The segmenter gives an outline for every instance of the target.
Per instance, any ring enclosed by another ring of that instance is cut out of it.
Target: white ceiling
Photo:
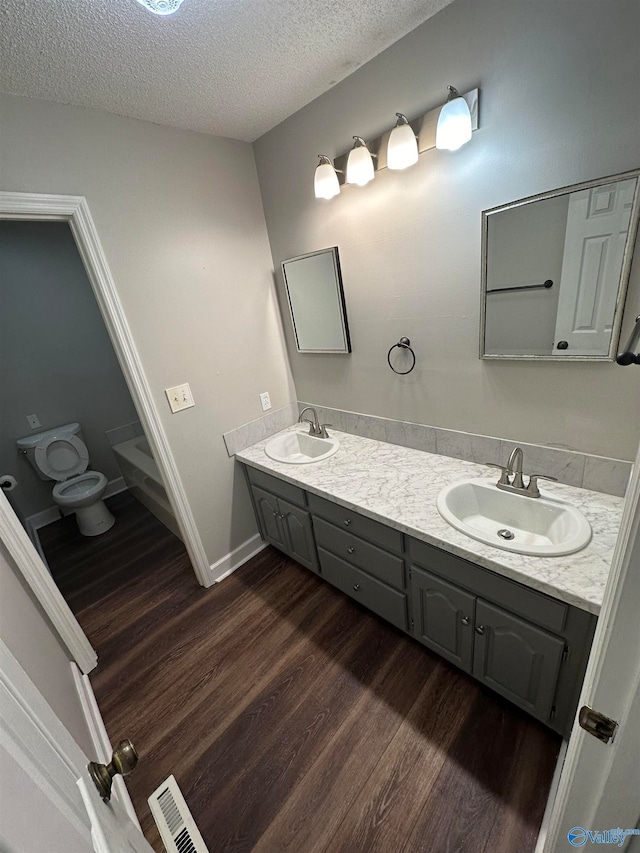
[[[0,15],[0,89],[6,92],[100,109],[153,122],[252,141],[353,72],[357,68],[448,4],[451,0],[186,0],[175,16],[161,17],[151,14],[135,0],[2,0]]]

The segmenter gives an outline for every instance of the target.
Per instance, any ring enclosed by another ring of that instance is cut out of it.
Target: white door
[[[598,841],[598,834],[614,829],[634,830],[640,822],[640,459],[639,451],[628,491],[616,550],[579,705],[586,705],[618,723],[619,727],[612,742],[605,743],[574,724],[544,847],[544,853],[556,853],[581,847],[592,849],[607,840]],[[626,845],[640,843],[640,833],[627,837]],[[609,835],[610,849],[620,849]]]
[[[89,760],[2,641],[0,640],[0,800],[0,851],[11,853],[154,853],[152,848],[115,798],[108,803],[103,802],[88,773],[87,766]]]
[[[604,356],[608,355],[625,245],[636,183],[636,179],[631,179],[570,194],[560,286],[553,355],[587,354]],[[569,345],[565,348],[557,349],[561,340]]]

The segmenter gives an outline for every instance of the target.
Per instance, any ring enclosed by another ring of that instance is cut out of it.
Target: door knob
[[[461,621],[463,625],[468,626],[470,622],[470,620],[468,616],[463,616],[461,619]]]
[[[475,630],[477,634],[482,635],[485,633],[485,627],[482,625],[480,625],[476,627]]]
[[[560,350],[564,350],[568,349],[569,345],[567,341],[566,340],[562,340],[557,343],[557,349]]]
[[[133,744],[128,738],[119,742],[113,751],[110,763],[107,765],[96,762],[89,762],[88,769],[102,799],[106,802],[110,800],[113,778],[117,775],[128,776],[135,768],[138,762],[138,754]]]

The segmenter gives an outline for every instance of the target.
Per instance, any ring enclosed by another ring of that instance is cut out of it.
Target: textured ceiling
[[[0,11],[0,89],[6,92],[99,109],[154,122],[251,141],[282,121],[438,11],[452,0],[228,0],[186,0],[175,15],[163,18],[150,13],[135,0],[2,0]]]

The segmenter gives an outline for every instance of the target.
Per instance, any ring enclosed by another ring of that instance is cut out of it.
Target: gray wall
[[[274,410],[295,400],[271,271],[271,261],[252,148],[249,144],[128,119],[101,112],[4,95],[0,97],[0,184],[4,190],[85,196],[119,294],[209,561],[214,563],[257,531],[246,490],[227,454],[221,434],[262,415],[258,393],[269,390]],[[190,381],[196,407],[171,415],[163,389]]]
[[[290,359],[299,399],[332,407],[534,443],[566,445],[585,452],[633,459],[640,421],[640,371],[609,364],[529,364],[478,360],[481,211],[536,193],[637,167],[640,162],[640,111],[637,94],[629,91],[629,81],[640,78],[640,53],[637,48],[640,8],[637,0],[458,0],[259,140],[254,145],[275,270],[282,259],[333,245],[339,246],[353,350],[352,356],[300,355],[295,350],[286,309],[282,303]],[[366,188],[345,188],[339,197],[327,202],[313,197],[313,174],[319,152],[334,157],[349,150],[353,133],[371,139],[392,126],[396,110],[412,118],[443,102],[449,82],[462,91],[480,86],[480,128],[470,143],[454,153],[431,150],[408,172],[382,172]],[[410,337],[419,362],[415,371],[405,378],[395,376],[386,365],[387,350],[402,334]],[[637,257],[625,317],[624,335],[640,308],[640,263]]]
[[[51,495],[53,483],[41,481],[26,459],[17,452],[15,441],[19,437],[74,421],[80,422],[90,455],[90,466],[111,480],[121,476],[104,431],[137,420],[137,415],[69,227],[65,222],[0,222],[0,393],[4,402],[0,430],[0,473],[12,473],[20,484],[11,495],[12,503],[25,518],[54,504]],[[31,431],[25,415],[38,414],[42,427]]]

